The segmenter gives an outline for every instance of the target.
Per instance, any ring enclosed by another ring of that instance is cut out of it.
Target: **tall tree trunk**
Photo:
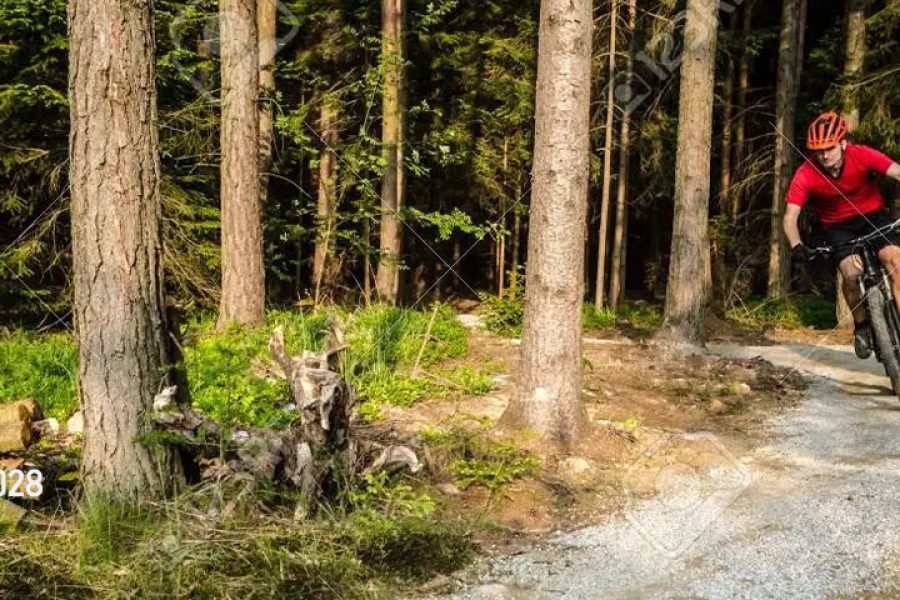
[[[805,31],[805,0],[785,0],[782,13],[776,93],[775,154],[774,177],[770,230],[770,251],[767,296],[771,299],[781,298],[788,293],[790,281],[790,264],[782,226],[784,211],[784,199],[790,180],[796,151],[792,145],[795,137],[795,114],[800,78],[802,74],[802,47]]]
[[[338,142],[338,101],[332,94],[326,94],[322,99],[320,111],[320,132],[324,145],[320,155],[319,166],[317,209],[317,233],[314,256],[313,278],[314,298],[317,305],[320,301],[320,295],[324,277],[328,269],[328,263],[334,255],[338,165],[334,150]]]
[[[606,283],[606,261],[607,253],[609,210],[611,186],[611,171],[613,148],[613,134],[615,103],[615,70],[618,0],[610,0],[611,9],[610,16],[609,56],[608,73],[609,81],[607,87],[605,137],[603,167],[602,192],[600,207],[600,222],[598,240],[598,253],[594,300],[596,309],[600,310],[606,303],[605,295]]]
[[[521,214],[517,207],[513,212],[513,225],[511,249],[511,260],[510,283],[509,288],[511,297],[515,297],[518,285],[518,272],[520,248],[521,230]],[[521,194],[517,194],[517,197],[521,198]]]
[[[848,129],[852,133],[857,127],[860,120],[859,89],[853,85],[863,69],[866,51],[866,16],[867,0],[846,0],[845,15],[844,55],[845,59],[843,70],[845,82],[842,92],[843,108],[843,114],[846,120]]]
[[[541,0],[535,118],[536,122],[526,285],[526,305],[521,350],[519,387],[504,416],[505,423],[539,432],[546,439],[567,445],[577,437],[583,418],[581,400],[581,312],[584,289],[583,267],[589,160],[589,124],[592,0]]]
[[[277,11],[276,0],[257,0],[257,23],[259,51],[259,82],[261,99],[259,110],[260,199],[261,207],[266,205],[268,190],[268,172],[271,167],[272,157],[272,148],[274,140],[274,123],[273,100],[275,89],[275,77],[274,72],[276,49]]]
[[[172,452],[135,443],[133,438],[149,430],[145,416],[162,384],[168,384],[172,356],[165,312],[160,223],[161,219],[160,171],[156,103],[152,4],[148,2],[73,0],[68,5],[69,36],[70,164],[75,319],[79,350],[79,397],[84,416],[83,481],[86,492],[130,499],[158,495],[170,487],[178,472]]]
[[[256,0],[220,0],[221,73],[222,79],[221,159],[222,245],[222,296],[217,327],[222,328],[233,322],[251,326],[260,326],[264,322],[265,296],[259,168],[259,118],[258,113],[259,79],[258,71],[259,61],[256,9]]]
[[[734,214],[734,209],[730,207],[732,170],[731,154],[732,148],[734,80],[735,76],[735,57],[730,51],[726,61],[726,71],[723,82],[722,101],[722,127],[721,150],[721,161],[719,193],[719,214]],[[730,30],[734,35],[738,28],[738,21],[739,13],[736,9],[732,14],[730,20]]]
[[[675,191],[675,208],[669,273],[663,322],[659,335],[664,339],[678,343],[703,343],[703,318],[706,299],[705,268],[708,255],[708,213],[710,190],[710,165],[715,55],[717,31],[717,0],[688,0],[684,40],[685,53],[681,68]]]
[[[617,183],[616,213],[613,248],[611,260],[609,303],[612,309],[617,309],[624,293],[625,251],[627,220],[627,196],[630,165],[630,113],[627,108],[622,117],[620,136],[619,165]],[[634,57],[636,46],[635,28],[636,24],[636,8],[637,0],[628,0],[627,7],[627,24],[630,37],[626,66],[625,85],[631,87],[633,80]]]
[[[845,84],[842,93],[843,114],[847,123],[848,131],[852,132],[858,127],[860,119],[859,90],[853,86],[863,69],[866,51],[866,16],[867,0],[846,0],[844,26],[844,54],[845,60],[843,68]],[[853,322],[850,307],[842,293],[843,280],[839,270],[836,275],[836,288],[837,292],[836,315],[839,326],[848,328]]]
[[[381,192],[382,211],[380,233],[380,255],[376,283],[377,290],[381,301],[394,304],[398,301],[402,234],[401,224],[398,218],[398,211],[403,207],[403,159],[402,136],[404,115],[402,103],[404,80],[403,24],[405,9],[405,0],[382,0],[382,62],[384,75],[382,149],[385,168]]]
[[[734,161],[735,169],[742,174],[745,167],[744,160],[747,153],[745,148],[746,140],[746,117],[748,109],[747,96],[749,86],[750,64],[749,38],[752,32],[752,23],[753,9],[756,3],[754,0],[744,3],[742,10],[741,37],[742,46],[738,73],[737,96],[737,113],[734,136]],[[732,223],[736,223],[742,209],[742,203],[743,196],[740,190],[730,186],[729,203]]]
[[[503,297],[505,285],[505,267],[506,257],[505,228],[506,224],[505,211],[501,206],[502,214],[504,214],[501,220],[498,244],[497,269],[498,293],[498,297]]]

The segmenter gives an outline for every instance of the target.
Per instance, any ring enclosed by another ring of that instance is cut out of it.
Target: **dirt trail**
[[[880,365],[873,359],[859,361],[848,347],[784,345],[761,347],[714,346],[712,351],[734,357],[762,356],[780,366],[794,366],[812,375],[812,383],[800,405],[766,422],[771,440],[745,456],[732,456],[714,436],[700,432],[690,434],[724,457],[715,467],[700,470],[673,462],[656,473],[658,495],[651,498],[629,497],[625,512],[603,524],[554,537],[526,553],[492,560],[480,581],[454,596],[459,599],[738,598],[805,598],[856,597],[864,593],[896,591],[900,573],[900,404],[890,392]],[[665,456],[665,447],[651,450]],[[632,469],[643,468],[639,460]],[[629,492],[627,473],[624,488]]]

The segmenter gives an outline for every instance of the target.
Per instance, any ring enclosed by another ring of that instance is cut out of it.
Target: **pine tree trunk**
[[[719,191],[719,214],[734,214],[734,209],[729,206],[732,171],[731,153],[732,148],[733,112],[733,96],[735,72],[735,58],[730,53],[726,60],[727,64],[723,82],[722,101],[722,124],[720,180]],[[739,14],[737,10],[732,13],[730,21],[730,30],[733,34],[737,31]]]
[[[734,161],[735,169],[742,174],[745,168],[744,161],[746,154],[745,148],[746,140],[746,117],[748,109],[747,96],[749,86],[750,64],[749,38],[752,32],[752,23],[753,9],[756,3],[752,0],[744,4],[742,11],[741,36],[742,48],[738,70],[737,99],[737,113],[734,136]],[[739,189],[731,187],[729,202],[732,223],[736,223],[743,207],[743,196]]]
[[[338,142],[338,101],[331,95],[325,95],[321,102],[319,127],[324,146],[320,154],[319,167],[317,209],[317,234],[314,255],[313,278],[314,298],[317,305],[320,301],[323,282],[330,258],[334,256],[335,244],[335,227],[337,188],[337,175],[338,165],[334,150]]]
[[[867,0],[846,0],[845,10],[844,63],[843,69],[845,84],[842,91],[843,101],[843,114],[846,120],[848,129],[851,132],[855,130],[860,120],[859,89],[853,86],[863,69],[866,51],[866,16]]]
[[[586,206],[589,169],[589,126],[591,35],[592,20],[590,0],[541,0],[536,97],[534,161],[528,245],[525,319],[522,339],[519,387],[504,416],[504,423],[539,432],[545,439],[567,445],[577,438],[583,418],[581,400],[581,313],[584,289],[583,277]]]
[[[608,75],[609,81],[607,87],[605,137],[603,167],[602,192],[600,207],[600,222],[598,240],[598,253],[594,300],[596,309],[600,310],[606,303],[605,293],[606,285],[606,266],[610,196],[611,190],[611,171],[613,148],[613,134],[615,103],[615,70],[617,19],[617,6],[618,0],[610,0],[611,9],[610,16],[609,58]]]
[[[152,6],[150,2],[71,0],[68,7],[70,54],[69,90],[70,106],[70,167],[74,294],[74,310],[79,350],[79,395],[84,417],[82,480],[86,493],[132,498],[156,496],[170,488],[180,472],[170,450],[149,449],[133,440],[149,428],[144,417],[161,385],[169,383],[171,357],[169,331],[165,315],[161,238],[161,206]]]
[[[503,297],[505,285],[505,275],[506,249],[505,240],[506,236],[504,232],[505,228],[505,215],[501,220],[501,232],[499,236],[497,265],[498,297]]]
[[[790,180],[796,151],[793,146],[795,135],[795,117],[798,91],[802,69],[802,44],[805,31],[805,0],[785,0],[782,15],[776,92],[775,155],[774,180],[770,228],[770,251],[767,295],[770,300],[783,297],[789,292],[790,276],[790,263],[782,226],[784,211],[784,199]]]
[[[220,329],[234,322],[257,327],[264,322],[265,298],[259,167],[259,123],[258,108],[259,86],[259,55],[256,22],[256,0],[220,0],[220,22],[222,90],[221,150],[222,257],[222,295],[218,323]]]
[[[518,272],[520,248],[521,228],[521,213],[517,208],[513,210],[513,227],[511,249],[511,262],[510,281],[509,288],[511,297],[515,297],[518,284]],[[516,196],[521,198],[521,193]]]
[[[617,186],[616,213],[613,246],[611,261],[609,304],[611,308],[617,309],[622,299],[624,288],[626,228],[627,224],[627,197],[630,166],[630,112],[626,111],[622,117],[620,136],[619,163]],[[630,37],[629,47],[626,65],[625,86],[630,87],[633,81],[634,55],[636,47],[635,41],[636,11],[636,0],[628,0],[627,9],[628,30]]]
[[[376,281],[376,286],[380,300],[395,305],[399,295],[399,281],[402,235],[401,224],[398,218],[398,212],[401,208],[403,199],[402,154],[402,140],[403,118],[402,102],[404,73],[403,28],[405,0],[382,0],[382,63],[384,72],[382,150],[385,168],[381,192],[382,208],[380,234],[380,257]]]
[[[274,140],[274,126],[273,99],[275,91],[275,77],[274,73],[276,48],[277,12],[276,0],[257,0],[257,23],[259,46],[259,81],[261,100],[259,110],[260,197],[261,206],[265,206],[267,199],[269,178],[268,173],[271,167],[272,157],[272,148]]]
[[[685,30],[685,52],[681,70],[675,191],[675,208],[670,263],[663,324],[658,335],[663,339],[677,343],[703,343],[703,318],[706,299],[705,268],[708,255],[708,212],[710,192],[710,167],[715,55],[717,38],[716,0],[688,0]]]
[[[860,119],[859,90],[852,85],[862,72],[866,51],[866,0],[846,0],[845,11],[845,19],[844,52],[845,60],[843,68],[845,85],[842,91],[843,114],[847,123],[848,131],[852,132],[858,127]],[[838,325],[843,328],[849,328],[853,322],[851,309],[842,292],[843,280],[839,271],[836,275],[836,315]]]

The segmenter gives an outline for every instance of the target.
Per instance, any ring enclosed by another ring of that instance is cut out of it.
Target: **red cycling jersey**
[[[893,162],[891,158],[876,150],[864,145],[848,143],[845,151],[843,169],[837,178],[831,176],[812,159],[807,159],[797,170],[790,185],[786,199],[787,203],[803,206],[809,199],[812,208],[825,227],[844,221],[860,214],[867,214],[884,208],[885,204],[876,181],[872,177],[873,172],[884,176]]]

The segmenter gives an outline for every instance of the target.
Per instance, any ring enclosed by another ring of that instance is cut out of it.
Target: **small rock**
[[[78,410],[68,420],[66,424],[66,432],[70,435],[81,435],[84,431],[84,420],[82,411]]]
[[[451,483],[443,483],[436,485],[436,489],[442,493],[449,496],[457,496],[461,494],[460,490],[455,484]]]
[[[559,466],[559,475],[562,480],[569,485],[574,486],[582,486],[592,482],[596,476],[596,468],[594,464],[586,458],[577,456],[572,456],[563,460]]]
[[[27,510],[18,505],[1,498],[0,499],[0,532],[7,530],[11,530],[16,528],[21,520],[27,512]]]

